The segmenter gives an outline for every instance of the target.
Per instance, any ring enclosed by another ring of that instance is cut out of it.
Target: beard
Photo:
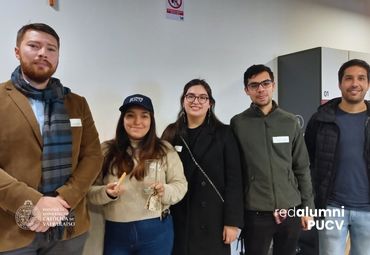
[[[21,69],[24,75],[29,79],[37,83],[42,83],[47,81],[55,73],[57,66],[53,68],[52,64],[45,60],[44,61],[44,62],[47,66],[47,68],[40,68],[36,65],[38,61],[32,61],[31,63],[27,63],[21,60],[20,61]]]
[[[349,104],[354,105],[364,102],[364,97],[358,98],[352,98],[347,96],[346,98],[346,96],[342,96],[343,100],[345,101]]]
[[[351,91],[350,89],[342,93],[342,96],[343,100],[344,100],[349,104],[355,105],[363,102],[365,98],[366,94],[367,91],[359,90],[358,91],[358,95],[355,96],[351,95]]]
[[[253,102],[254,104],[260,107],[264,107],[268,105],[272,102],[272,98],[268,98],[268,100],[266,101],[259,102],[258,99]]]

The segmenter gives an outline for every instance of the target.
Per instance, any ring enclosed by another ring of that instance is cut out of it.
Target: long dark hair
[[[206,91],[209,98],[210,103],[210,107],[208,111],[206,116],[207,116],[205,120],[207,125],[211,127],[215,127],[219,126],[223,124],[215,115],[214,110],[216,102],[212,94],[212,91],[210,86],[205,80],[201,79],[193,79],[186,84],[183,89],[183,92],[180,98],[180,106],[181,108],[177,116],[177,120],[173,123],[168,126],[162,135],[162,139],[169,141],[172,144],[176,135],[186,136],[188,122],[185,110],[184,111],[183,105],[184,99],[189,89],[194,86],[201,85]]]
[[[127,133],[123,125],[124,116],[129,108],[122,112],[117,123],[115,139],[111,140],[107,142],[108,147],[105,155],[102,169],[104,177],[109,173],[113,175],[121,176],[123,172],[126,172],[131,178],[134,177],[138,180],[143,180],[145,173],[145,160],[150,159],[155,159],[162,160],[166,155],[166,145],[156,136],[156,126],[153,112],[150,112],[150,117],[151,121],[149,130],[148,132],[139,143],[138,148],[133,148]],[[138,163],[135,167],[134,161],[134,157]],[[116,168],[116,171],[112,170]]]

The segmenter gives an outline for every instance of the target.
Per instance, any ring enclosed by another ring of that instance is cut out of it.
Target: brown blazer
[[[38,189],[41,179],[42,138],[38,123],[27,98],[16,89],[10,80],[0,85],[0,239],[0,252],[12,250],[26,246],[32,242],[35,236],[35,232],[21,229],[15,222],[15,213],[19,207],[23,205],[26,200],[31,200],[35,205],[42,196]],[[85,195],[101,169],[102,157],[99,140],[92,116],[85,98],[69,92],[65,99],[65,106],[71,119],[81,119],[82,126],[72,127],[72,141],[73,145],[72,154],[72,175],[64,185],[56,190],[68,203],[75,212],[75,229],[73,237],[81,234],[87,231],[89,227],[89,217],[87,212]]]

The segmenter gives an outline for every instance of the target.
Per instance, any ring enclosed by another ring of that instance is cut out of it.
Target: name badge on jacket
[[[182,150],[182,146],[178,145],[175,145],[174,147],[177,152],[181,152]]]
[[[272,136],[273,143],[289,143],[289,136],[274,136],[273,138]]]
[[[70,119],[70,121],[71,127],[82,127],[82,123],[80,118],[74,118]]]

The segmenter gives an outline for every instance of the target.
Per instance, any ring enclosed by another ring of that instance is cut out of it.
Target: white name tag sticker
[[[174,147],[177,152],[181,152],[182,150],[182,146],[178,145],[175,145]]]
[[[289,143],[289,136],[274,136],[273,138],[272,136],[273,143]]]
[[[82,127],[82,124],[81,119],[77,118],[72,118],[74,119],[70,119],[70,121],[71,127]]]

